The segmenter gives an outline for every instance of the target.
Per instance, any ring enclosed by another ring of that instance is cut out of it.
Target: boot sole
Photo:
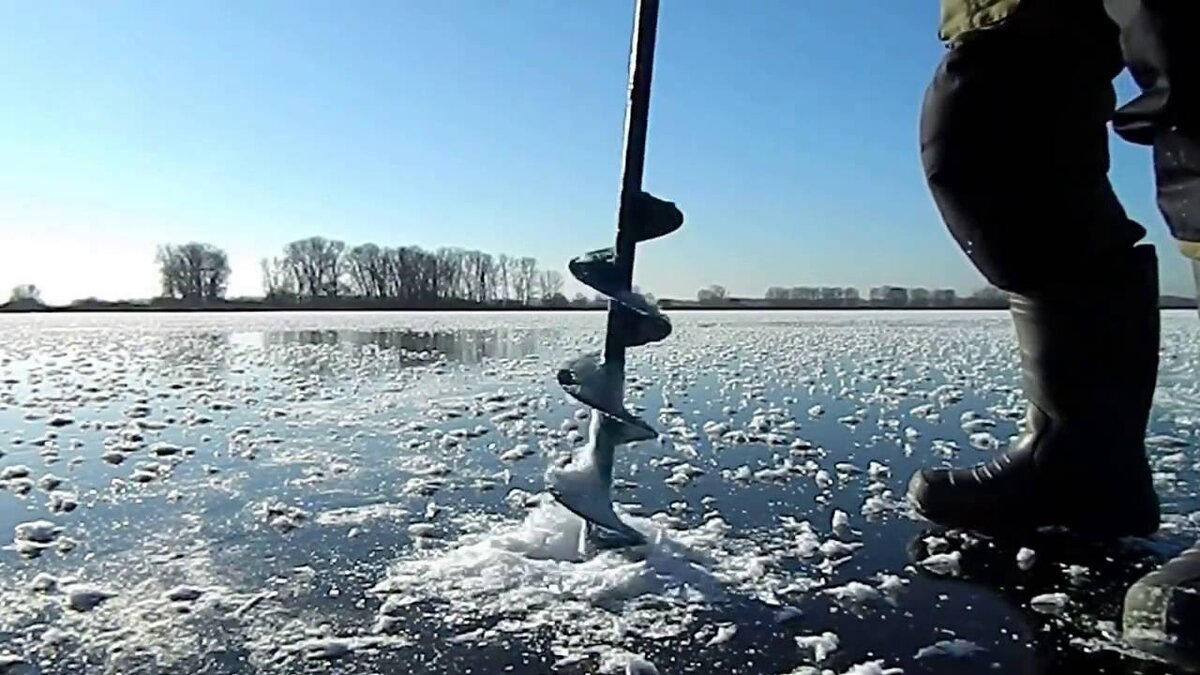
[[[1143,538],[1154,534],[1159,529],[1159,520],[1156,513],[1153,518],[1147,516],[1139,523],[1113,517],[1095,519],[1095,523],[1072,524],[1068,522],[1057,523],[1053,522],[1033,523],[1018,521],[996,522],[969,522],[949,514],[932,512],[928,507],[928,483],[919,470],[910,480],[905,497],[915,513],[925,521],[939,526],[970,531],[998,538],[1012,538],[1032,535],[1043,529],[1054,528],[1063,528],[1077,535],[1097,540],[1114,540],[1128,537]]]

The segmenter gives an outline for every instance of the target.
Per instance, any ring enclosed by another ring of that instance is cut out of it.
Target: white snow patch
[[[1047,614],[1059,614],[1063,612],[1070,603],[1070,598],[1066,593],[1058,592],[1043,594],[1036,596],[1030,600],[1030,604],[1031,608],[1040,613]]]
[[[63,528],[50,521],[38,520],[18,524],[15,528],[14,540],[43,544],[50,544],[62,532]]]
[[[961,551],[955,551],[947,553],[939,553],[931,555],[919,562],[922,567],[932,573],[943,576],[956,576],[961,573],[960,567],[962,555]]]
[[[932,645],[919,649],[914,658],[918,660],[937,657],[961,658],[969,658],[978,653],[985,652],[986,649],[971,641],[962,639],[940,641]]]
[[[795,636],[794,639],[799,649],[811,653],[814,661],[819,664],[827,660],[831,654],[839,649],[839,636],[835,633],[827,631],[819,635],[809,635]]]
[[[315,516],[314,521],[320,525],[331,526],[362,525],[374,520],[392,520],[397,521],[407,517],[408,511],[398,504],[394,503],[378,503],[358,506],[332,509],[321,512]]]

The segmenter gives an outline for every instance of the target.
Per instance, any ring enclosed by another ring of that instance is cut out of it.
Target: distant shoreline
[[[19,306],[12,303],[0,306],[0,313],[15,314],[102,313],[138,313],[161,312],[171,313],[226,312],[268,313],[273,312],[395,312],[418,313],[593,312],[606,311],[606,305],[592,302],[587,305],[548,306],[451,304],[423,306],[408,306],[350,300],[346,302],[286,303],[273,304],[251,301],[235,301],[196,303],[154,301],[148,302],[103,302],[58,306],[25,304]],[[924,306],[876,304],[838,305],[771,303],[761,300],[733,300],[721,303],[703,304],[692,301],[663,300],[658,304],[661,310],[671,313],[698,311],[714,312],[743,311],[831,311],[846,312],[880,310],[899,311],[991,311],[1008,309],[1008,303],[978,300],[943,306]],[[1160,300],[1160,309],[1197,309],[1196,299],[1164,295]]]

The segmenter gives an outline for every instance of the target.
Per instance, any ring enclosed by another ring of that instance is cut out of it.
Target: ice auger
[[[572,397],[592,409],[588,443],[577,451],[572,463],[561,469],[551,469],[546,476],[550,493],[562,504],[588,522],[590,530],[610,545],[620,546],[642,544],[644,537],[615,514],[611,494],[614,453],[617,446],[657,438],[655,429],[624,407],[625,349],[663,340],[671,333],[671,322],[651,302],[631,289],[636,244],[670,234],[682,226],[684,216],[674,204],[652,196],[642,190],[650,94],[659,0],[637,0],[629,66],[629,86],[625,125],[623,168],[615,246],[584,254],[568,263],[569,272],[578,280],[609,299],[604,354],[586,354],[567,363],[558,371],[557,380]]]

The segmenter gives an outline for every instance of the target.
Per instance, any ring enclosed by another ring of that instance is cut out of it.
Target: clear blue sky
[[[6,3],[0,54],[0,284],[38,283],[52,302],[85,296],[145,297],[157,290],[152,260],[156,243],[201,240],[223,246],[233,257],[233,293],[259,293],[258,261],[292,239],[317,234],[357,243],[447,245],[533,256],[559,269],[576,253],[610,244],[613,234],[631,14],[631,1],[519,0],[255,1],[81,2]],[[681,205],[689,220],[682,231],[642,247],[637,272],[639,284],[661,296],[691,296],[700,285],[720,282],[737,294],[760,294],[769,285],[894,283],[972,289],[982,282],[950,241],[928,197],[919,166],[916,131],[921,95],[943,49],[936,39],[937,0],[752,0],[663,0],[652,109],[646,186]],[[1132,214],[1147,224],[1154,242],[1169,242],[1153,203],[1148,153],[1116,143],[1113,176]],[[1189,294],[1186,270],[1173,251],[1164,250],[1164,290]]]

